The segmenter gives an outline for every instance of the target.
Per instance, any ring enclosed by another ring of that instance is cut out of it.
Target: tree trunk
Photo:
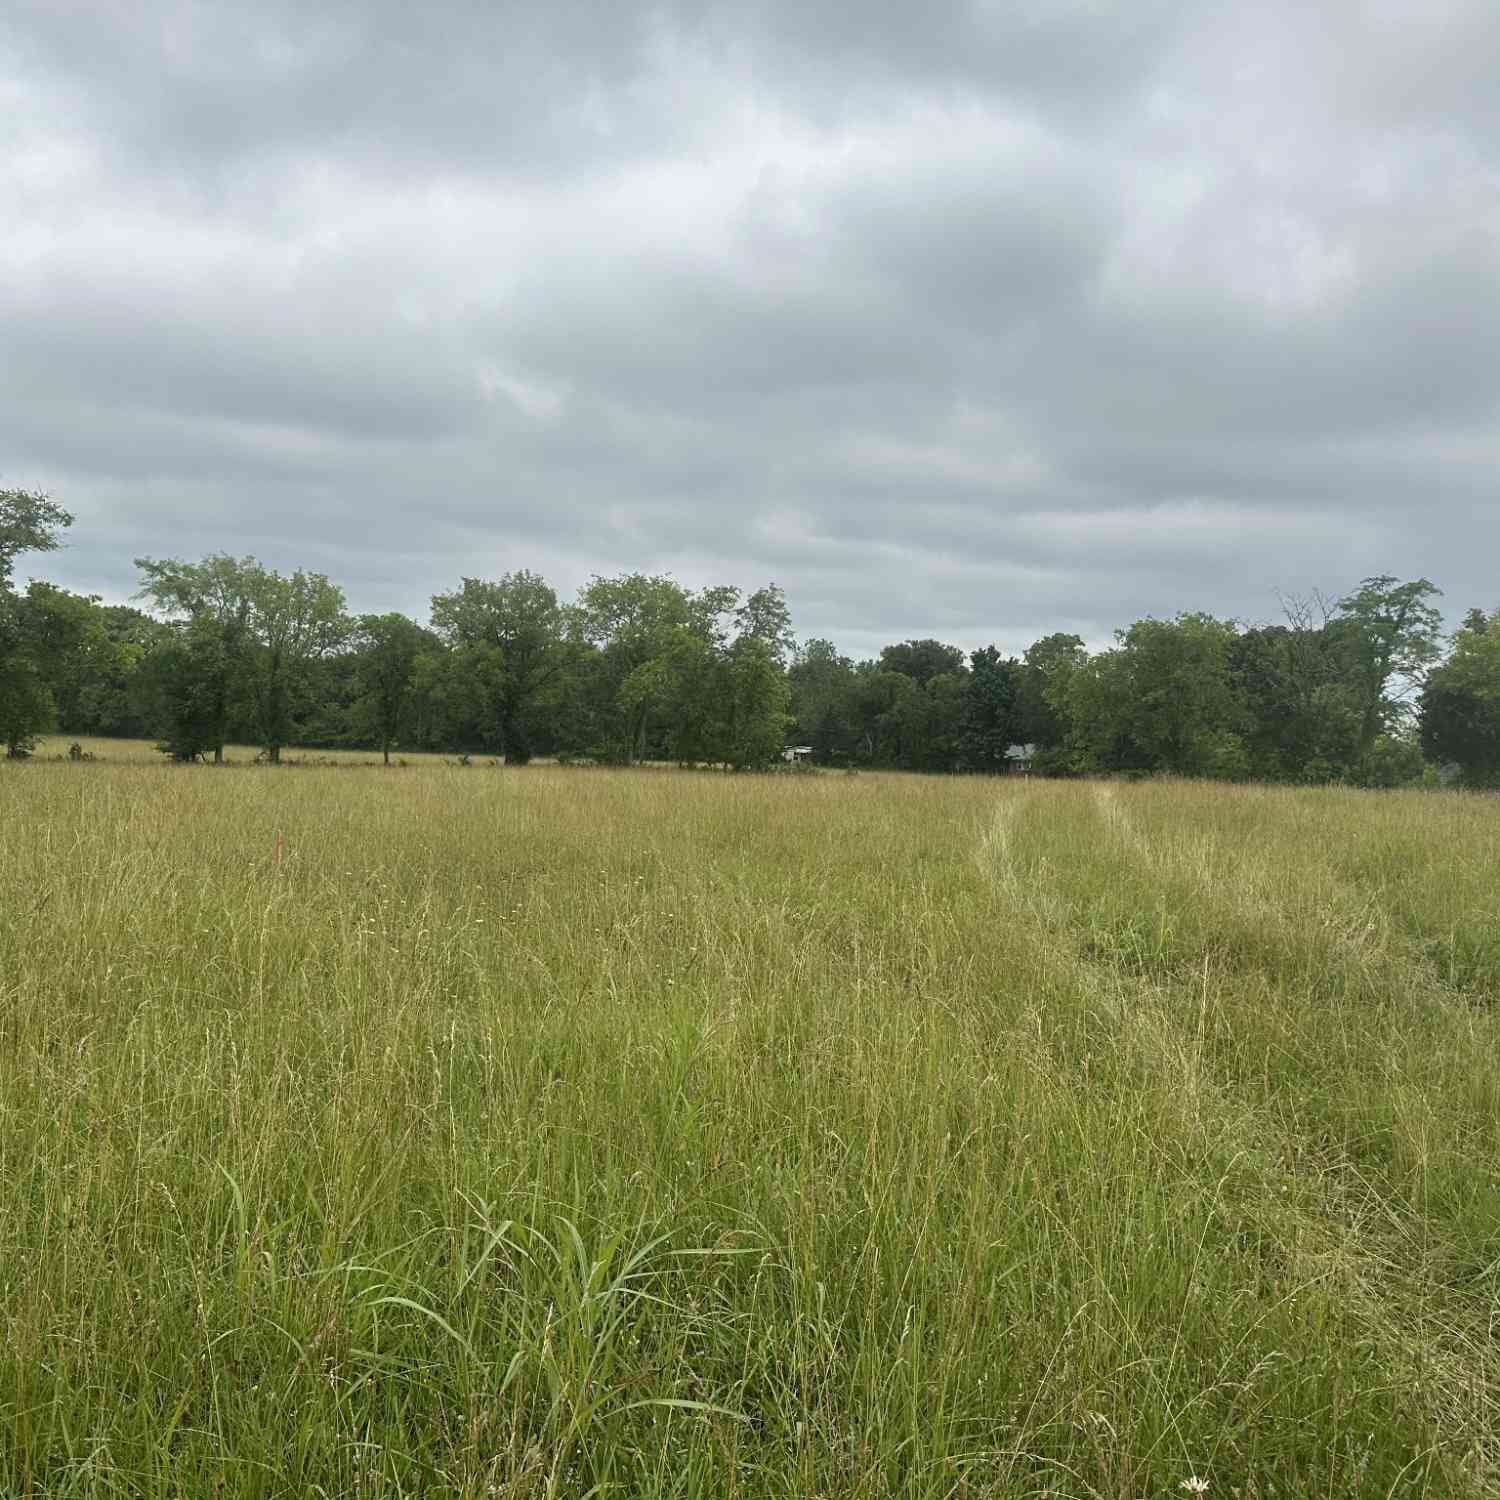
[[[287,730],[286,697],[281,651],[273,648],[269,659],[264,701],[264,717],[263,730],[266,736],[266,745],[269,763],[279,766],[282,737]]]
[[[382,743],[383,759],[384,765],[388,767],[390,763],[390,745],[388,740]]]
[[[501,761],[508,766],[518,766],[528,764],[531,759],[531,747],[529,739],[516,711],[508,706],[501,709],[497,715],[500,737]]]

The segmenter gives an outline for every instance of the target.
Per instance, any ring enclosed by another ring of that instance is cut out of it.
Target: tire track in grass
[[[1096,1346],[1091,1371],[1071,1373],[1072,1389],[1050,1421],[1082,1428],[1104,1486],[1147,1481],[1167,1454],[1193,1472],[1206,1446],[1241,1443],[1252,1450],[1277,1424],[1257,1414],[1253,1395],[1274,1368],[1261,1326],[1288,1292],[1241,1285],[1218,1257],[1218,1245],[1240,1231],[1233,1201],[1253,1198],[1259,1183],[1245,1156],[1252,1118],[1201,1061],[1201,1041],[1176,1024],[1176,993],[1157,977],[1098,961],[1068,882],[1069,873],[1092,872],[1111,845],[1096,834],[1100,816],[1121,827],[1100,788],[1046,787],[1000,800],[976,842],[975,857],[999,906],[996,918],[1023,927],[1040,993],[1015,1035],[1055,1099],[1053,1132],[1074,1137],[1084,1151],[1074,1161],[1050,1164],[1056,1179],[1038,1202],[1059,1236],[1054,1254],[1087,1295],[1072,1311]],[[1180,1299],[1163,1306],[1144,1292],[1156,1277],[1182,1289]],[[1166,1414],[1153,1431],[1133,1424],[1133,1405]],[[1122,842],[1138,856],[1147,844],[1126,834]],[[1104,884],[1117,884],[1114,867],[1104,870]]]
[[[1323,950],[1323,968],[1313,971],[1277,950],[1307,894],[1300,867],[1290,879],[1273,845],[1227,844],[1218,830],[1203,834],[1203,789],[1171,788],[1169,810],[1189,798],[1195,826],[1179,831],[1137,817],[1164,789],[1121,797],[1114,787],[1096,785],[1049,802],[1049,814],[1091,812],[1096,830],[1087,858],[1062,859],[1026,849],[1028,837],[1050,849],[1035,803],[1004,802],[996,810],[975,855],[1012,914],[1028,921],[1033,946],[1088,1008],[1093,1045],[1113,1045],[1165,1098],[1159,1123],[1191,1155],[1234,1155],[1232,1203],[1215,1207],[1221,1240],[1253,1243],[1283,1295],[1327,1304],[1328,1316],[1349,1320],[1399,1380],[1448,1454],[1460,1453],[1481,1494],[1496,1482],[1496,1381],[1487,1352],[1488,1323],[1463,1299],[1439,1299],[1425,1223],[1401,1212],[1377,1183],[1332,1153],[1316,1114],[1297,1108],[1297,1085],[1246,1089],[1243,1069],[1227,1067],[1215,1040],[1244,1027],[1257,1008],[1286,1003],[1299,977],[1311,980],[1309,1003],[1363,1003],[1383,985],[1430,981],[1430,974],[1365,895],[1314,871],[1319,898],[1305,944]],[[1189,906],[1199,907],[1196,924],[1180,920]]]
[[[1466,1297],[1449,1285],[1455,1246],[1440,1215],[1436,1220],[1330,1134],[1328,1115],[1356,1105],[1345,1079],[1333,1080],[1331,1098],[1316,1099],[1314,1089],[1328,1086],[1336,1054],[1366,1064],[1380,1052],[1408,1053],[1430,1031],[1473,1022],[1392,914],[1369,893],[1317,864],[1278,858],[1275,841],[1226,849],[1223,839],[1174,836],[1171,827],[1143,828],[1109,788],[1095,788],[1093,802],[1116,849],[1180,903],[1202,907],[1196,927],[1177,926],[1175,938],[1190,953],[1161,955],[1159,982],[1180,1001],[1192,999],[1181,970],[1201,960],[1203,976],[1193,1074],[1200,1089],[1208,1072],[1220,1097],[1239,1091],[1235,1078],[1201,1047],[1217,949],[1250,956],[1222,976],[1229,994],[1247,1004],[1229,1025],[1242,1028],[1258,1006],[1288,1002],[1288,972],[1265,943],[1266,924],[1283,934],[1297,929],[1308,946],[1324,946],[1344,982],[1303,998],[1306,1008],[1341,1003],[1346,1012],[1364,1006],[1365,1016],[1344,1014],[1335,1029],[1340,1046],[1319,1062],[1301,1048],[1300,1074],[1289,1088],[1273,1084],[1268,1067],[1259,1103],[1247,1121],[1262,1161],[1278,1163],[1293,1183],[1289,1270],[1296,1279],[1327,1284],[1389,1368],[1402,1370],[1419,1406],[1483,1493],[1500,1489],[1500,1373],[1494,1351],[1494,1265],[1489,1269],[1490,1294]],[[1147,1036],[1166,1063],[1190,1007],[1178,1004],[1175,1025],[1166,1007],[1154,1007]],[[1393,1130],[1403,1114],[1423,1116],[1425,1100],[1409,1091],[1393,1105]],[[1144,808],[1180,816],[1181,803],[1162,803],[1153,787]],[[1215,1007],[1223,1027],[1222,992]]]

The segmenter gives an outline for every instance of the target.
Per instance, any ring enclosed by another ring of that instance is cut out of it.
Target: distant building
[[[1029,774],[1037,747],[1034,743],[1010,745],[1006,752],[1009,773],[1015,775],[1025,775]]]
[[[813,753],[813,746],[789,746],[784,748],[782,755],[784,761],[791,763],[810,759]]]

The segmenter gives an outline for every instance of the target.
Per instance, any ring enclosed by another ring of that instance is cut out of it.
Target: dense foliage
[[[796,644],[784,594],[773,583],[747,595],[732,585],[690,589],[665,576],[595,577],[568,603],[533,571],[470,579],[434,597],[426,626],[399,614],[349,616],[342,590],[320,573],[281,574],[252,558],[138,559],[145,612],[36,582],[19,592],[11,580],[17,555],[50,549],[71,518],[44,495],[0,491],[0,737],[12,757],[25,756],[41,731],[156,738],[177,759],[222,758],[229,742],[256,743],[274,763],[286,745],[482,753],[519,765],[540,754],[621,763],[649,760],[755,768],[779,762],[786,745],[807,746],[815,763],[928,771],[1167,774],[1241,780],[1398,786],[1428,775],[1485,787],[1500,781],[1500,614],[1475,610],[1445,643],[1430,581],[1371,577],[1342,599],[1284,600],[1282,622],[1251,625],[1198,612],[1135,621],[1093,655],[1077,635],[1049,634],[1015,659],[990,646],[969,654],[931,637],[889,644],[873,660],[853,661],[824,638]]]

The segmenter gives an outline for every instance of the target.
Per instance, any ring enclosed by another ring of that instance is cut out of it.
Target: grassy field
[[[42,761],[65,759],[73,743],[94,759],[119,764],[161,764],[164,757],[151,741],[105,739],[86,736],[49,735],[41,737],[35,748],[35,758]],[[374,767],[383,765],[380,750],[312,749],[289,747],[283,753],[285,767],[359,766]],[[418,751],[392,752],[392,767],[430,767],[458,764],[460,755]],[[225,761],[232,766],[259,765],[260,747],[244,745],[228,745],[225,749]],[[497,763],[490,756],[471,756],[471,765],[494,767]]]
[[[1110,1497],[1495,1496],[1500,1481],[1500,800],[1461,796],[825,775],[749,778],[659,771],[171,767],[140,747],[95,746],[98,762],[0,765],[0,1494],[22,1496]]]

